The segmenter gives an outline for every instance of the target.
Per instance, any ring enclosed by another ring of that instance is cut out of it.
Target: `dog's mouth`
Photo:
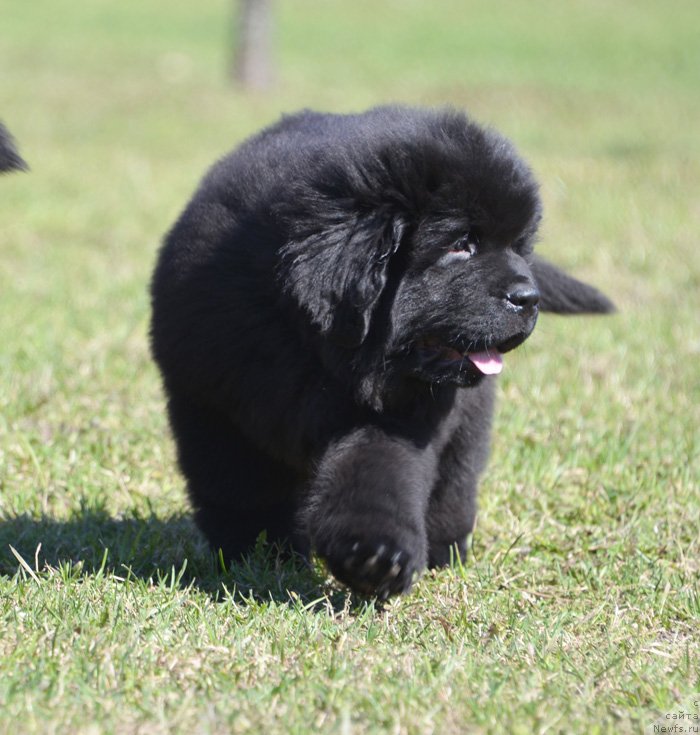
[[[483,375],[492,375],[499,374],[503,368],[502,352],[496,347],[475,351],[468,351],[462,352],[454,347],[442,344],[435,338],[423,338],[416,345],[421,357],[427,362],[456,366],[468,359]]]
[[[467,353],[466,356],[477,368],[483,375],[490,375],[499,374],[503,368],[503,360],[500,352],[490,352],[486,350],[478,352]]]
[[[414,343],[414,350],[419,362],[415,369],[416,375],[438,382],[447,381],[459,384],[472,384],[482,377],[500,374],[504,367],[503,354],[517,347],[527,338],[528,333],[515,335],[497,344],[470,344],[464,347],[453,344],[447,344],[435,337],[425,337]]]

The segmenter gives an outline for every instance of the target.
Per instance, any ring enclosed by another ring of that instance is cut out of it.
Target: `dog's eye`
[[[522,257],[527,257],[532,254],[533,250],[533,244],[529,239],[525,237],[521,237],[514,243],[513,248],[516,253]]]
[[[472,232],[453,243],[448,252],[448,255],[455,255],[462,259],[469,258],[477,254],[479,242],[478,238],[475,233]]]

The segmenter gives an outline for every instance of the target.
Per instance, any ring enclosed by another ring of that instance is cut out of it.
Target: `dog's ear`
[[[368,334],[372,314],[386,283],[389,260],[399,247],[404,228],[401,217],[384,212],[367,212],[342,217],[306,233],[298,233],[282,250],[278,272],[283,287],[308,314],[322,334],[346,346],[359,346]]]
[[[609,313],[615,311],[615,306],[607,297],[595,288],[575,279],[540,257],[535,255],[531,263],[531,268],[540,292],[539,307],[541,311],[562,314],[597,313]]]
[[[2,123],[0,123],[0,173],[15,170],[27,170],[28,166],[18,153],[12,136]]]

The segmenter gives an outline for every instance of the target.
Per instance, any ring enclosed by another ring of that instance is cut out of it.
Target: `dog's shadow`
[[[330,604],[334,611],[356,607],[359,602],[348,592],[329,586],[327,578],[319,568],[282,555],[262,542],[240,563],[226,565],[210,551],[187,515],[176,515],[166,518],[154,516],[114,518],[102,510],[85,510],[65,521],[48,517],[37,518],[23,514],[0,520],[0,574],[11,576],[17,573],[40,574],[48,570],[69,570],[71,574],[94,575],[101,571],[126,579],[137,578],[159,584],[177,584],[179,588],[195,587],[218,600],[234,598],[239,605],[251,600],[303,605],[309,609],[327,610]]]

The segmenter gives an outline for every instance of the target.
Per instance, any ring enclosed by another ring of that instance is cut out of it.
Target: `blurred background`
[[[699,690],[697,622],[700,606],[700,1],[688,0],[269,0],[269,39],[253,17],[251,55],[264,51],[262,75],[244,75],[238,17],[244,0],[0,0],[0,114],[32,170],[0,176],[0,702],[0,731],[64,732],[118,732],[234,732],[253,731],[307,732],[312,722],[328,731],[356,732],[637,732]],[[211,162],[252,133],[285,113],[305,107],[342,112],[391,101],[460,107],[511,137],[541,181],[545,212],[539,252],[612,296],[620,311],[612,317],[566,319],[544,314],[528,343],[506,357],[491,462],[482,482],[478,523],[467,567],[424,577],[416,594],[383,613],[314,614],[316,588],[295,604],[213,604],[219,593],[259,585],[261,601],[269,600],[273,583],[285,600],[284,578],[253,565],[222,576],[192,526],[168,431],[161,388],[148,349],[148,283],[159,243]]]
[[[569,321],[546,317],[501,386],[514,400],[506,442],[525,433],[562,439],[562,452],[617,452],[613,462],[644,466],[652,474],[668,466],[692,468],[697,454],[700,256],[697,243],[700,220],[700,6],[696,0],[569,0],[270,0],[269,75],[249,90],[236,77],[239,0],[2,0],[0,43],[0,117],[14,135],[32,171],[0,178],[0,436],[5,446],[0,458],[4,511],[66,513],[93,487],[114,508],[123,509],[175,486],[174,508],[184,503],[167,439],[158,379],[147,352],[148,283],[158,244],[209,164],[252,132],[299,107],[348,112],[387,102],[458,106],[510,136],[533,166],[541,183],[546,207],[541,252],[614,296],[621,313],[610,319]],[[581,427],[595,414],[600,430],[590,442]],[[491,481],[509,487],[512,465]],[[498,457],[514,451],[497,441]],[[639,435],[655,439],[638,446]]]

